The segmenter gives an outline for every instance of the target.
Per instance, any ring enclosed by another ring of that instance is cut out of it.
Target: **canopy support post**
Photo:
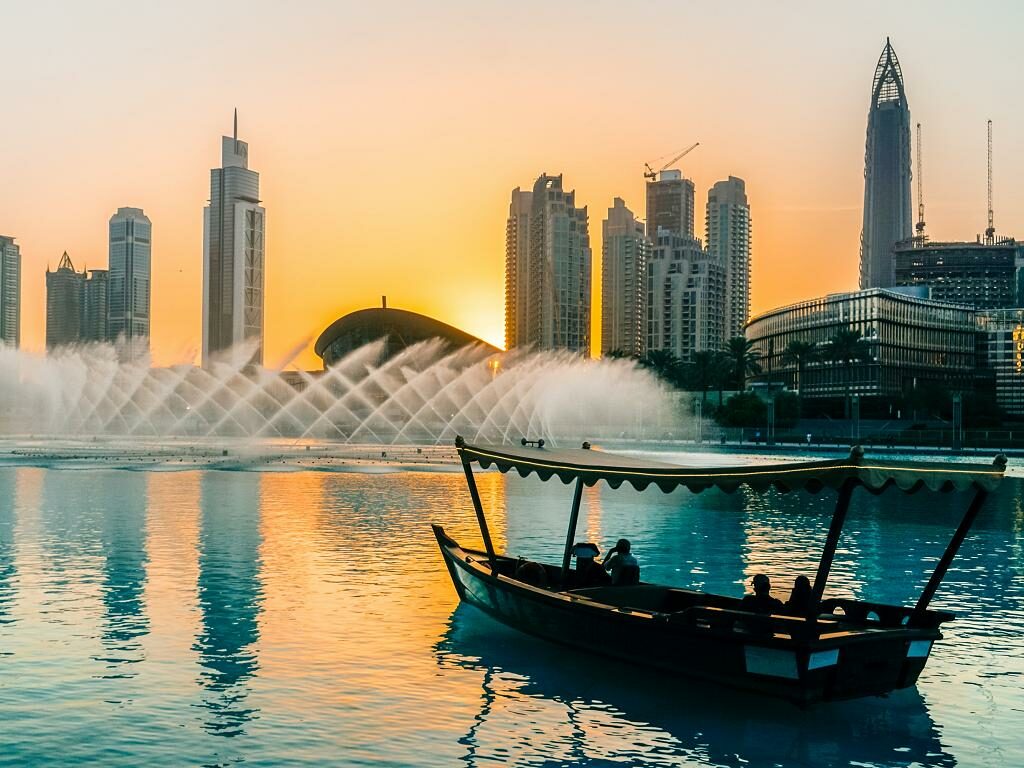
[[[476,515],[492,573],[497,575],[497,562],[492,542],[473,473],[469,462],[463,459],[462,463],[466,475],[467,483],[473,503]]]
[[[979,488],[976,492],[963,518],[924,589],[916,605],[912,615],[911,623],[915,622],[921,618],[943,579],[952,561],[957,553],[986,499],[988,494],[986,490]]]
[[[574,493],[563,555],[561,575],[560,581],[563,588],[567,585],[572,548],[576,533],[581,502],[583,486],[582,478],[577,478]]]
[[[855,485],[855,480],[847,479],[843,483],[839,491],[832,519],[812,589],[811,608],[808,619],[817,615],[819,607],[834,558],[838,543]]]

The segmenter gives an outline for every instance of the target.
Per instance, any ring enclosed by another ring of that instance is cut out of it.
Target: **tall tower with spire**
[[[204,208],[203,301],[203,366],[233,350],[245,350],[249,363],[262,364],[264,340],[264,298],[265,210],[259,201],[259,174],[248,168],[248,147],[246,142],[238,140],[237,108],[234,114],[233,136],[222,136],[222,168],[211,169],[211,190],[209,204]]]
[[[865,184],[860,256],[860,288],[887,287],[895,285],[893,248],[896,243],[912,236],[911,145],[911,129],[910,114],[900,64],[888,38],[878,62],[873,80],[867,127],[865,163]]]

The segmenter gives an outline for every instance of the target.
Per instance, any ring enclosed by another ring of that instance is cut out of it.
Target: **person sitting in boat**
[[[637,560],[631,553],[631,544],[628,539],[620,538],[616,544],[607,554],[603,562],[604,569],[610,573],[612,584],[616,586],[636,585],[639,581],[640,570]]]
[[[538,562],[523,560],[516,569],[514,577],[521,582],[537,587],[546,589],[550,586],[545,567]]]
[[[595,562],[595,558],[599,555],[600,551],[595,544],[588,542],[580,542],[573,545],[573,553],[576,558],[576,569],[573,583],[575,588],[583,588],[610,585],[612,580],[601,565]]]
[[[764,574],[756,574],[752,581],[754,594],[744,596],[741,602],[741,609],[755,613],[772,614],[782,612],[784,606],[782,602],[770,595],[771,586],[769,577]]]
[[[811,611],[812,595],[812,586],[807,576],[799,575],[795,580],[791,595],[785,605],[786,612],[793,615],[800,616],[805,616]]]

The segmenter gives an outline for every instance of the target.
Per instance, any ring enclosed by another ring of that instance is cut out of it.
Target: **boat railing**
[[[683,610],[665,615],[668,623],[697,631],[705,631],[722,635],[813,641],[824,635],[833,635],[837,632],[861,632],[876,629],[929,629],[953,618],[952,614],[939,611],[928,611],[922,620],[912,621],[913,609],[896,606],[842,599],[831,599],[822,603],[822,612],[812,621],[806,617],[755,613],[735,609],[707,606],[692,606]]]
[[[956,617],[950,612],[927,610],[920,614],[917,619],[912,618],[915,612],[913,608],[883,604],[845,598],[830,598],[822,601],[820,605],[820,613],[833,615],[838,619],[860,624],[873,625],[884,628],[897,628],[911,626],[919,628],[933,628]]]
[[[821,629],[817,622],[813,622],[801,617],[761,614],[739,610],[706,606],[692,606],[681,611],[668,615],[668,623],[680,625],[697,631],[704,630],[719,634],[770,637],[780,636],[798,640],[807,640],[816,639]]]

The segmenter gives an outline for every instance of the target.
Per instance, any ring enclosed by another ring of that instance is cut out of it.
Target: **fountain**
[[[452,350],[438,339],[414,345],[382,361],[383,341],[372,342],[354,351],[325,372],[282,371],[248,366],[245,350],[205,369],[188,364],[152,368],[147,360],[121,363],[113,346],[85,344],[44,357],[0,347],[0,435],[47,435],[71,438],[105,437],[118,438],[232,438],[316,440],[364,444],[447,444],[459,433],[471,441],[516,442],[523,436],[543,436],[552,442],[599,438],[660,438],[677,429],[677,409],[670,393],[653,375],[627,360],[589,360],[570,353],[514,351],[495,354],[475,346]]]

